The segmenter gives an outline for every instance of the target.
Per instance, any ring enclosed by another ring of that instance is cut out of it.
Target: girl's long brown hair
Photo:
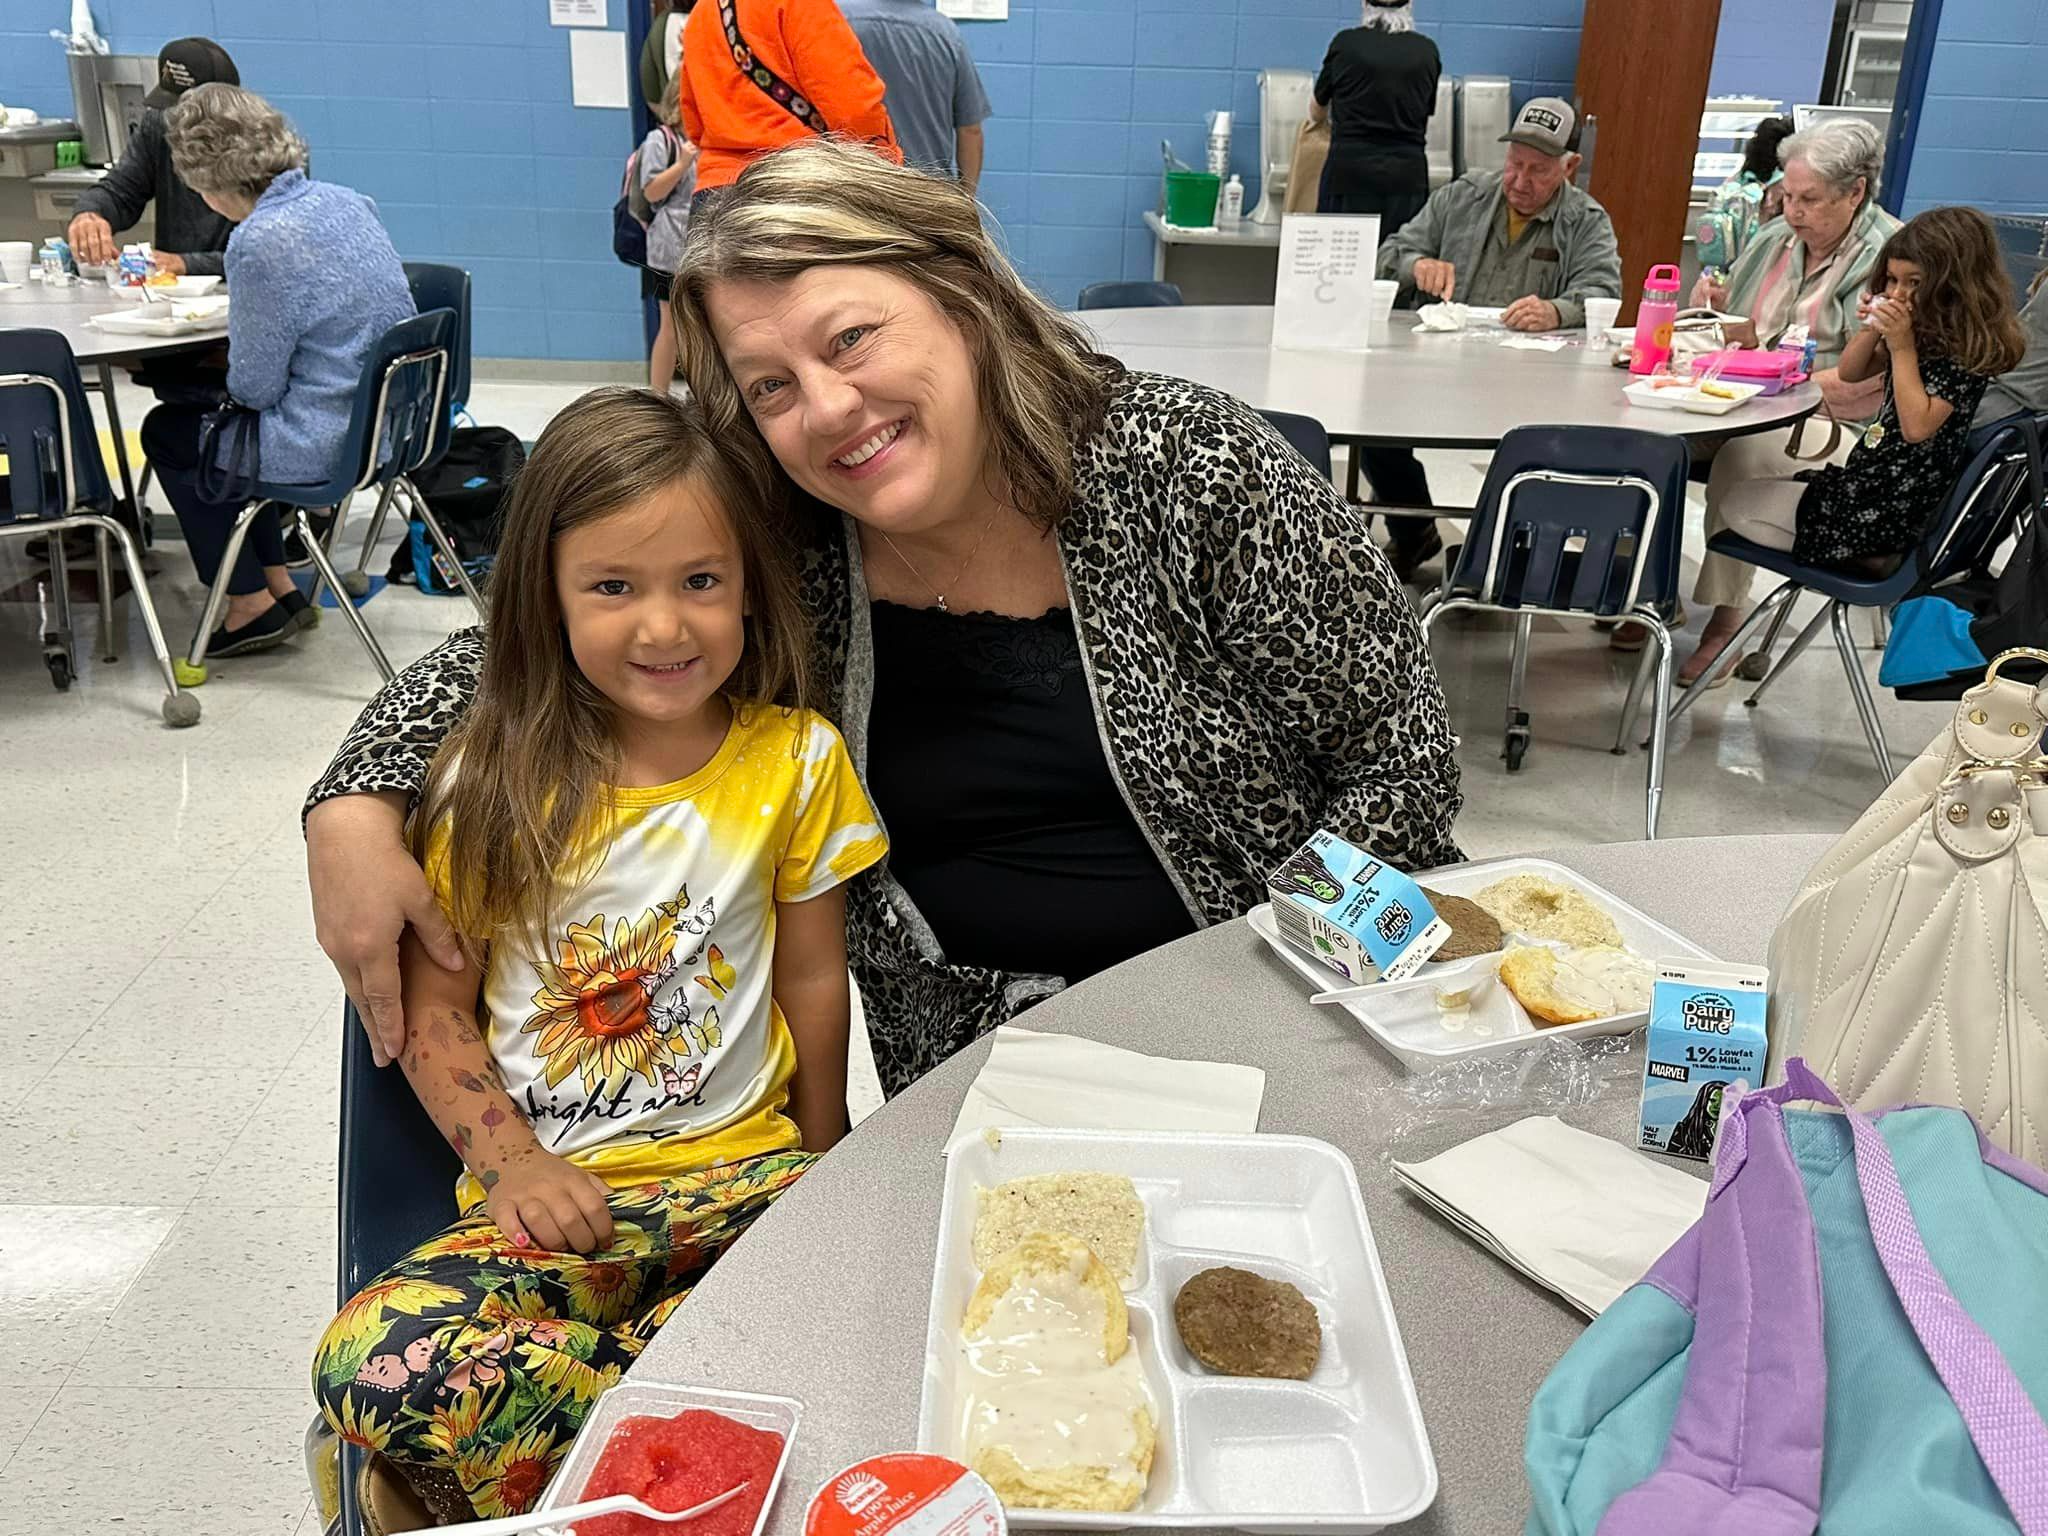
[[[449,918],[475,961],[496,929],[538,934],[557,895],[589,878],[604,849],[579,846],[579,834],[593,812],[600,812],[620,767],[611,703],[578,669],[570,652],[555,583],[554,550],[561,535],[629,508],[682,479],[700,476],[734,528],[748,608],[741,663],[723,689],[736,704],[802,705],[809,634],[789,553],[792,543],[778,486],[755,455],[722,451],[695,408],[643,389],[610,386],[587,393],[554,417],[513,486],[487,596],[489,641],[475,699],[433,764],[412,833],[414,852],[424,860],[435,828],[446,824]]]
[[[1928,353],[1946,356],[1969,372],[1994,377],[2015,367],[2026,350],[2026,336],[2017,316],[2014,291],[2000,254],[1996,233],[1989,220],[1978,209],[1956,206],[1926,210],[1897,230],[1883,247],[1870,277],[1870,291],[1880,295],[1885,288],[1890,260],[1915,262],[1923,274],[1913,302],[1915,340]]]

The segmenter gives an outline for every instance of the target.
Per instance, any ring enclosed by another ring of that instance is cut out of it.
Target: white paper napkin
[[[1562,350],[1568,343],[1566,338],[1527,336],[1517,335],[1504,340],[1499,344],[1506,348],[1552,352]]]
[[[1265,1083],[1262,1070],[1234,1064],[1156,1058],[1085,1039],[1004,1026],[996,1030],[992,1052],[971,1087],[948,1142],[949,1148],[965,1137],[990,1128],[1045,1127],[1144,1131],[1255,1132]]]
[[[1639,1279],[1702,1214],[1709,1185],[1608,1139],[1577,1130],[1554,1117],[1532,1117],[1462,1144],[1424,1163],[1394,1163],[1398,1178],[1481,1246],[1594,1317]]]

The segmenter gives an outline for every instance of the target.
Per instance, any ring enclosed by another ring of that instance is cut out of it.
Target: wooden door
[[[1619,242],[1623,271],[1623,319],[1632,319],[1650,266],[1680,261],[1700,125],[1718,33],[1721,0],[1586,0],[1576,86],[1580,111],[1597,119],[1597,142],[1589,190],[1611,215]]]

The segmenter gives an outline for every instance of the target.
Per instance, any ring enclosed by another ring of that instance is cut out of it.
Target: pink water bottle
[[[1633,375],[1649,375],[1664,367],[1672,353],[1673,328],[1678,309],[1677,297],[1680,284],[1680,269],[1674,265],[1660,265],[1652,268],[1648,276],[1638,314],[1630,370]]]

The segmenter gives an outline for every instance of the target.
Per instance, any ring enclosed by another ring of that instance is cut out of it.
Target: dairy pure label
[[[1671,1155],[1706,1160],[1711,1157],[1725,1098],[1763,1084],[1767,1051],[1766,1016],[1768,974],[1765,968],[1712,962],[1663,962],[1657,966],[1652,996],[1641,1107],[1640,1147]]]
[[[1269,879],[1275,925],[1289,943],[1355,983],[1403,979],[1417,971],[1450,938],[1450,926],[1438,917],[1418,884],[1401,871],[1325,829],[1320,830]]]

